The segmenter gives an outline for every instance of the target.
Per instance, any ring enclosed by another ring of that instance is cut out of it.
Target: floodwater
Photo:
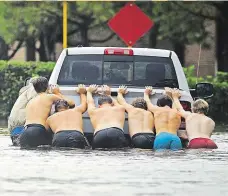
[[[212,137],[218,145],[219,149],[213,150],[188,150],[176,152],[165,152],[155,153],[151,151],[132,149],[127,149],[119,151],[77,150],[55,150],[51,149],[25,150],[20,150],[20,148],[11,146],[11,142],[8,136],[0,136],[0,196],[49,196],[53,195],[60,196],[85,196],[89,195],[94,196],[132,196],[149,196],[154,195],[181,196],[186,195],[203,196],[228,195],[228,133],[217,133]]]

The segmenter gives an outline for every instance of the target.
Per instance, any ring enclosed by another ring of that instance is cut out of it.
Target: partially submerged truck
[[[164,87],[177,88],[181,90],[181,103],[184,109],[191,112],[191,104],[194,98],[200,97],[205,98],[213,96],[213,86],[208,83],[197,83],[195,89],[189,89],[187,81],[180,62],[175,52],[167,50],[142,48],[127,48],[95,47],[76,47],[74,48],[68,48],[64,49],[58,59],[50,78],[49,83],[52,84],[58,84],[62,93],[67,96],[72,98],[78,106],[80,103],[80,99],[75,90],[76,84],[84,84],[87,86],[91,84],[101,85],[105,84],[111,86],[112,95],[116,99],[119,84],[120,85],[127,85],[129,93],[125,97],[127,102],[131,103],[134,98],[143,96],[145,86],[153,86],[155,95],[151,96],[151,100],[153,104],[156,104],[157,100],[164,92]],[[85,136],[91,141],[93,134],[93,129],[87,111],[83,116],[84,128]],[[183,118],[178,134],[182,138],[186,138],[185,131],[185,123]],[[126,136],[128,136],[128,117],[126,113],[126,117],[124,129]],[[97,96],[94,96],[95,101],[97,104]]]

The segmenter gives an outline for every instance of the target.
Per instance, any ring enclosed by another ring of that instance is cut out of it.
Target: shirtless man
[[[47,93],[48,87],[48,80],[44,77],[38,77],[32,81],[35,90],[38,94],[36,97],[29,102],[26,108],[26,120],[24,130],[20,138],[20,143],[21,147],[36,147],[40,145],[46,145],[51,143],[52,135],[47,132],[48,125],[47,127],[46,122],[46,121],[49,115],[53,102],[58,100],[61,99],[65,99],[71,107],[75,105],[73,101],[64,97],[60,92],[58,87],[54,86],[52,90],[54,94],[49,94]]]
[[[155,135],[153,131],[154,125],[154,120],[153,116],[151,112],[147,111],[147,105],[146,101],[142,98],[137,98],[133,101],[131,105],[126,102],[123,96],[123,95],[127,94],[127,87],[123,86],[120,86],[118,92],[117,100],[124,107],[128,114],[129,129],[129,133],[131,138],[133,147],[137,148],[146,149],[152,149],[154,144]]]
[[[28,85],[21,88],[19,92],[19,96],[14,104],[14,105],[11,111],[10,115],[8,119],[8,129],[10,133],[11,138],[13,145],[18,146],[19,144],[19,138],[23,130],[25,122],[25,115],[26,107],[29,101],[35,97],[37,96],[37,94],[31,82],[35,78],[31,78]]]
[[[201,99],[199,99],[193,102],[192,109],[192,113],[184,110],[181,104],[180,103],[179,99],[181,95],[178,89],[174,89],[170,92],[172,92],[172,96],[175,106],[178,110],[179,111],[181,116],[186,119],[186,129],[189,141],[190,141],[188,147],[193,149],[204,148],[214,149],[218,148],[216,144],[210,139],[213,131],[215,127],[215,122],[210,118],[206,116],[207,113],[209,109],[209,106],[207,102]]]
[[[154,115],[155,122],[156,136],[154,143],[154,149],[157,150],[171,149],[172,150],[180,150],[182,147],[181,141],[179,137],[177,135],[177,130],[179,129],[181,121],[181,118],[176,109],[172,109],[172,99],[168,97],[170,96],[164,95],[157,100],[157,106],[153,105],[150,100],[149,95],[152,94],[152,87],[146,87],[144,94],[144,98],[147,104],[148,110],[152,112]]]
[[[93,148],[121,148],[126,146],[126,141],[123,129],[125,120],[125,111],[124,107],[120,105],[117,101],[110,96],[111,92],[108,86],[103,86],[103,91],[104,95],[103,95],[98,98],[98,102],[99,108],[96,108],[92,94],[93,93],[97,92],[99,86],[95,85],[90,85],[87,91],[87,97],[88,111],[90,118],[92,124],[94,129]]]
[[[56,113],[51,116],[47,118],[46,124],[50,127],[54,134],[53,140],[52,142],[52,146],[57,147],[62,147],[81,148],[85,148],[86,144],[87,144],[83,133],[83,125],[82,114],[86,111],[87,107],[86,98],[86,89],[84,85],[78,85],[77,93],[80,93],[81,105],[76,107],[72,109],[69,109],[69,104],[64,100],[57,100],[55,104],[55,111]]]

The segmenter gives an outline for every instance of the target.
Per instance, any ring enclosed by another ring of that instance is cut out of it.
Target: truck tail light
[[[190,103],[186,101],[180,101],[180,102],[182,106],[185,111],[191,111],[191,103]]]
[[[185,111],[191,111],[191,103],[190,103],[186,101],[180,101],[180,102],[182,106]],[[181,130],[185,130],[186,129],[186,125],[185,120],[184,118],[181,118],[181,123],[180,128]]]
[[[133,50],[131,49],[127,49],[113,48],[107,48],[109,49],[105,49],[104,52],[105,55],[124,55],[133,56]]]

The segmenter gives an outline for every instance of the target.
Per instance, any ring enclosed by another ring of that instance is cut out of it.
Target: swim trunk
[[[42,145],[51,145],[52,141],[52,133],[47,131],[43,125],[39,124],[29,124],[25,126],[23,132],[20,137],[20,146],[23,147],[36,147]]]
[[[20,142],[20,139],[19,138],[22,133],[24,129],[24,127],[23,126],[20,126],[16,127],[12,130],[10,136],[14,147],[15,146],[19,146]]]
[[[148,149],[152,149],[154,144],[155,136],[153,133],[137,133],[132,136],[132,144],[134,148]]]
[[[98,148],[122,148],[127,146],[127,142],[124,133],[124,131],[119,128],[115,127],[110,127],[112,128],[101,129],[103,130],[98,131],[94,134],[93,141],[92,145],[93,149]]]
[[[54,135],[52,142],[52,146],[57,147],[62,147],[79,148],[84,149],[86,145],[87,146],[88,146],[85,137],[80,131],[72,130],[62,130],[64,131],[60,131],[55,134]]]
[[[154,143],[154,149],[157,150],[163,150],[167,149],[174,150],[178,150],[182,149],[182,144],[180,139],[177,135],[170,133],[166,132],[162,132],[157,135],[156,136]]]
[[[193,149],[205,148],[210,149],[216,149],[218,148],[216,144],[211,139],[205,138],[196,138],[192,139],[189,143],[188,148]]]

